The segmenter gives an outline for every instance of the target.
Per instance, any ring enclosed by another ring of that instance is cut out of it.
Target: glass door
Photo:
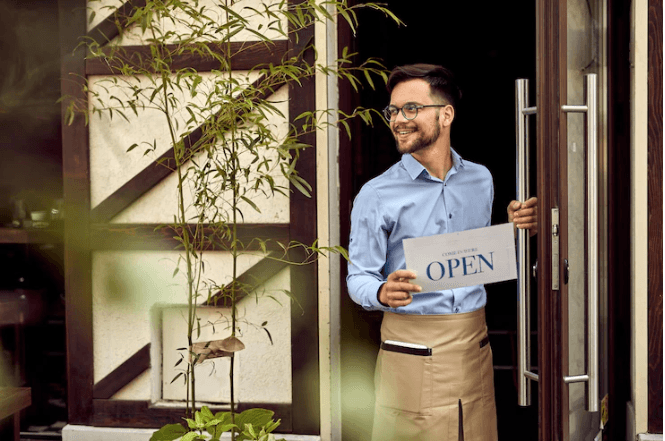
[[[606,59],[607,9],[606,0],[537,0],[537,35],[535,97],[529,100],[529,81],[517,80],[516,87],[517,167],[518,171],[517,198],[523,200],[530,195],[529,183],[534,181],[539,201],[539,229],[535,249],[536,265],[529,258],[529,240],[523,233],[518,236],[519,285],[518,296],[518,405],[539,407],[539,440],[593,441],[602,439],[602,431],[607,420],[608,394],[607,251],[607,85]],[[536,146],[534,168],[529,161],[529,121],[534,118]],[[537,327],[538,363],[532,366],[529,352],[532,327]],[[536,324],[529,322],[529,302],[537,299]],[[531,403],[530,387],[538,387],[538,403]],[[530,167],[537,177],[529,180]]]
[[[567,406],[568,439],[583,441],[601,439],[606,416],[608,383],[607,346],[607,276],[606,272],[607,252],[607,179],[606,92],[605,49],[606,9],[605,0],[566,0],[566,12],[565,93],[566,103],[562,103],[561,134],[560,153],[563,166],[560,175],[561,181],[566,183],[562,198],[561,251],[562,301],[562,352],[564,383],[562,402]]]

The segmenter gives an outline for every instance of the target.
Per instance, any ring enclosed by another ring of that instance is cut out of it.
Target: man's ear
[[[450,127],[454,119],[455,115],[455,111],[452,105],[448,105],[444,107],[441,109],[440,119],[444,127]]]

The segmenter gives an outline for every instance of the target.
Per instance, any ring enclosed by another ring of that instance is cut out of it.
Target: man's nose
[[[396,124],[403,122],[401,123],[408,121],[404,116],[402,109],[399,109],[395,116],[394,115],[393,122]]]

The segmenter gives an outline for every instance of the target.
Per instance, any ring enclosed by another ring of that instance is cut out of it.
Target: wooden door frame
[[[69,423],[96,426],[129,427],[156,427],[179,421],[185,410],[153,406],[149,401],[110,400],[118,385],[117,381],[130,381],[137,372],[136,367],[144,368],[149,351],[144,347],[126,362],[128,370],[115,371],[100,384],[94,385],[92,306],[92,255],[95,250],[118,249],[146,249],[173,250],[175,244],[165,230],[155,230],[154,225],[113,225],[110,219],[164,177],[157,172],[147,172],[119,190],[98,207],[91,211],[88,128],[82,115],[76,116],[70,125],[65,120],[67,100],[62,105],[63,183],[66,216],[64,231],[68,405]],[[252,403],[238,406],[239,411],[250,406],[272,409],[282,421],[278,431],[315,435],[320,433],[320,410],[318,328],[318,294],[317,263],[292,268],[290,290],[300,305],[291,309],[292,404]],[[112,74],[108,66],[86,59],[86,48],[79,45],[83,36],[102,35],[102,42],[112,39],[118,25],[112,15],[88,33],[86,0],[59,0],[61,63],[61,95],[85,100],[82,83],[89,74]],[[316,137],[312,134],[301,140],[314,147],[301,152],[297,165],[298,174],[312,185],[312,197],[306,197],[294,188],[290,200],[290,223],[286,226],[273,224],[243,225],[240,233],[283,241],[295,240],[312,244],[316,238]],[[292,125],[294,116],[314,108],[315,83],[313,78],[302,81],[302,85],[289,84],[291,97],[297,87],[298,99],[288,101]],[[292,36],[284,48],[297,54],[311,39],[314,31],[311,27]],[[252,54],[246,63],[264,63],[273,56],[272,52]],[[124,5],[145,4],[145,0],[129,0]],[[203,60],[193,60],[201,66],[207,66]],[[314,57],[312,51],[307,51],[305,57]],[[132,51],[141,51],[146,48],[136,47]],[[192,59],[179,61],[192,63]],[[291,5],[300,0],[290,0]]]
[[[539,200],[537,248],[537,255],[539,270],[537,275],[538,297],[538,355],[539,377],[538,387],[539,425],[539,441],[558,441],[564,439],[564,397],[561,344],[562,336],[562,302],[558,290],[552,290],[552,261],[551,208],[560,208],[559,168],[560,164],[559,149],[551,146],[560,146],[562,137],[559,132],[560,122],[562,117],[560,97],[560,90],[565,90],[565,66],[560,63],[561,55],[565,54],[566,40],[565,0],[538,0],[536,10],[537,33],[536,74],[536,105],[538,110],[536,118],[537,158],[537,196]]]
[[[648,235],[649,239],[648,256],[648,356],[649,363],[648,378],[648,433],[663,433],[663,242],[663,67],[663,0],[649,0],[648,13],[648,182]]]

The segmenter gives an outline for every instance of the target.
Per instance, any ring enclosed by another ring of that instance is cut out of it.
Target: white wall
[[[228,0],[230,9],[242,16],[249,18],[249,25],[255,29],[262,25],[262,32],[271,39],[277,39],[284,38],[278,32],[268,30],[270,23],[274,19],[270,17],[258,17],[250,12],[246,7],[252,7],[262,11],[263,4],[272,5],[278,4],[279,0],[252,0],[232,1]],[[95,28],[109,13],[108,6],[118,7],[123,4],[125,0],[89,0],[88,5],[89,29]],[[127,32],[123,37],[112,40],[113,44],[128,45],[144,45],[146,40],[142,36],[139,28],[136,26]],[[209,16],[215,18],[218,23],[226,23],[226,17],[224,11],[216,6],[219,2],[215,0],[199,0],[199,7],[205,7]],[[257,39],[251,32],[243,30],[232,37],[232,41],[249,41]],[[168,20],[163,20],[161,28],[163,32],[183,30],[183,27]],[[287,30],[288,26],[287,20],[282,19],[282,28]],[[184,15],[181,20],[191,22]]]
[[[174,276],[179,252],[131,251],[95,251],[93,255],[92,273],[94,378],[96,383],[150,342],[152,368],[117,393],[112,399],[153,400],[184,400],[186,395],[180,381],[170,384],[183,365],[173,369],[181,354],[176,348],[186,347],[185,320],[179,320],[187,303],[183,273]],[[286,270],[276,275],[239,305],[241,339],[247,348],[237,356],[236,401],[290,403],[292,388],[291,361],[291,300],[281,291],[290,289],[290,272]],[[139,111],[139,117],[126,108],[127,121],[118,115],[92,115],[89,127],[91,201],[93,208],[172,146],[166,119],[157,110]],[[177,209],[177,177],[172,173],[113,219],[114,224],[135,223],[160,224],[172,222]],[[212,403],[229,402],[227,360],[219,359],[197,367],[198,398]],[[289,222],[289,197],[277,194],[270,198],[257,194],[251,197],[259,212],[246,205],[242,209],[245,223],[284,224]],[[222,308],[205,308],[200,310],[202,331],[195,341],[217,340],[229,335],[229,311]],[[90,102],[101,99],[109,104],[114,96],[122,97],[122,92],[110,80],[119,80],[119,85],[146,84],[147,78],[98,76],[90,78]],[[204,278],[221,287],[231,279],[231,255],[221,252],[206,252],[204,258],[207,263]],[[269,115],[268,123],[277,138],[282,139],[288,131],[288,87],[282,87],[269,98],[280,112]],[[189,115],[184,109],[185,103],[203,104],[204,93],[194,97],[185,91],[177,95],[181,107],[176,109],[177,136],[199,125],[203,119],[188,124]],[[109,13],[105,6],[122,4],[117,0],[89,2],[90,29]],[[220,24],[225,21],[224,13],[212,0],[200,2],[212,15],[218,14]],[[240,258],[238,275],[259,260],[260,254]],[[260,7],[261,1],[246,0],[233,5],[237,13],[248,13],[246,6]],[[122,44],[143,44],[139,31],[135,30],[124,36]],[[208,72],[198,87],[203,91],[214,87],[216,75]],[[258,75],[234,70],[233,77],[248,83],[254,81]],[[128,153],[129,145],[154,142],[157,148],[145,156],[143,144]],[[196,213],[191,207],[193,199],[190,193],[185,199],[189,215]],[[277,173],[274,178],[278,184],[288,188],[288,181]],[[235,41],[257,38],[241,33],[234,37]],[[261,326],[265,321],[274,343]],[[199,304],[208,297],[205,290]],[[173,25],[164,21],[164,30]]]

